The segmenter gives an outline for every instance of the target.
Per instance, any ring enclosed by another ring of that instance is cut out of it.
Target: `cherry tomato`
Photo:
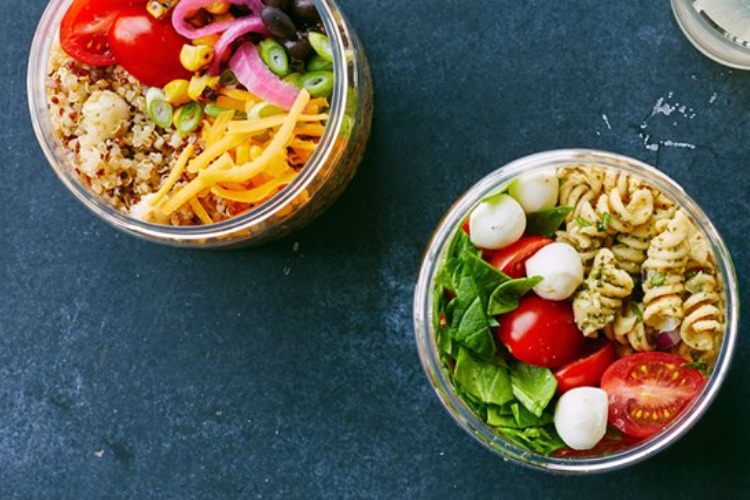
[[[525,262],[541,248],[553,242],[553,239],[535,236],[522,237],[522,238],[516,242],[502,249],[491,255],[488,261],[491,265],[512,278],[520,278],[526,276],[525,266]]]
[[[464,223],[463,223],[462,227],[463,231],[467,234],[470,234],[470,222],[468,217]]]
[[[179,57],[182,46],[189,41],[176,33],[168,19],[158,20],[154,18],[143,8],[122,11],[116,18],[108,35],[109,45],[117,61],[133,76],[145,85],[161,87],[171,80],[190,77],[190,73],[182,67]]]
[[[611,342],[607,340],[597,343],[589,350],[589,354],[568,364],[557,370],[554,374],[557,380],[557,393],[561,394],[573,388],[587,386],[598,386],[600,382],[602,375],[605,371],[615,360],[615,345]]]
[[[497,337],[510,351],[514,357],[528,364],[550,368],[560,367],[580,356],[585,344],[584,337],[575,324],[571,303],[567,301],[549,301],[533,294],[529,294],[521,298],[518,309],[497,318],[500,324],[497,330]]]
[[[560,448],[551,454],[556,457],[575,458],[598,457],[610,455],[637,445],[641,440],[627,435],[623,435],[618,439],[612,439],[604,438],[592,448],[587,450],[576,450],[569,448]]]
[[[608,395],[609,403],[609,422],[624,433],[636,437],[644,438],[661,431],[699,394],[705,383],[705,379],[698,370],[682,367],[688,362],[677,355],[660,352],[636,353],[623,358],[611,365],[602,376],[601,387]]]
[[[107,35],[117,15],[124,9],[138,4],[138,0],[75,0],[68,9],[61,22],[60,29],[60,42],[64,51],[77,61],[94,66],[107,66],[115,63],[115,57],[109,46]]]

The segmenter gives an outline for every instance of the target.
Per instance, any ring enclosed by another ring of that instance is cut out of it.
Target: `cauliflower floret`
[[[125,100],[113,92],[106,90],[102,91],[95,91],[87,100],[83,107],[82,112],[84,118],[83,123],[83,127],[91,142],[102,141],[114,137],[118,131],[126,126],[126,122],[130,119],[130,108]]]

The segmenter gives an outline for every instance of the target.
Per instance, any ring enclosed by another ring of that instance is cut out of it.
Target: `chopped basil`
[[[606,231],[608,228],[612,219],[611,214],[607,213],[605,213],[602,218],[603,219],[599,222],[598,229],[601,231]]]
[[[664,284],[665,282],[666,277],[663,273],[656,271],[654,271],[650,273],[649,285],[654,286],[660,286]]]

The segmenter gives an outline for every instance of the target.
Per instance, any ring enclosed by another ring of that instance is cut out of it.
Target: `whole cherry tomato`
[[[522,297],[518,308],[497,318],[500,324],[497,330],[498,338],[510,351],[514,357],[528,364],[550,368],[557,368],[579,357],[585,346],[584,337],[575,324],[571,303],[567,301],[550,301],[533,294]]]

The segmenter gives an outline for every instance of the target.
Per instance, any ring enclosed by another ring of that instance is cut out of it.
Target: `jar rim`
[[[619,469],[639,462],[663,450],[683,436],[702,416],[713,401],[728,372],[734,352],[738,333],[739,309],[739,294],[736,273],[725,243],[708,217],[676,181],[650,165],[626,156],[599,150],[583,149],[562,149],[538,153],[523,157],[502,166],[481,179],[457,199],[442,218],[427,245],[415,288],[413,321],[420,360],[428,378],[442,404],[458,425],[489,449],[503,457],[528,467],[564,474],[578,474],[602,472]],[[520,174],[564,165],[601,166],[617,168],[639,176],[679,203],[708,238],[723,282],[726,306],[726,318],[724,335],[714,369],[701,393],[665,430],[645,442],[623,451],[604,457],[576,458],[547,457],[524,449],[501,437],[477,417],[455,393],[442,367],[437,349],[434,322],[434,278],[444,258],[448,245],[470,211],[477,203]]]
[[[258,225],[283,210],[310,185],[328,162],[335,149],[335,142],[341,131],[345,120],[347,89],[350,85],[350,76],[347,70],[348,60],[348,34],[342,33],[340,24],[341,16],[334,0],[313,0],[318,11],[331,43],[333,57],[334,87],[330,106],[328,122],[318,144],[310,158],[294,179],[278,193],[266,202],[246,212],[226,220],[210,224],[193,226],[173,226],[147,222],[125,214],[111,206],[90,190],[75,173],[75,165],[67,158],[55,133],[48,109],[46,79],[51,52],[62,18],[73,0],[50,0],[39,22],[32,42],[27,72],[27,89],[29,110],[33,127],[38,141],[50,165],[58,177],[73,195],[99,217],[114,227],[148,240],[172,244],[187,244],[208,240],[225,242],[218,245],[234,243],[233,235],[245,229]]]

